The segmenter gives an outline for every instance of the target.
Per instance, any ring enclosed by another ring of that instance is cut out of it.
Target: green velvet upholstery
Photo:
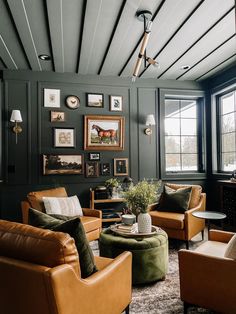
[[[167,272],[168,268],[168,238],[167,234],[163,231],[154,236],[146,238],[125,238],[114,234],[109,228],[100,233],[99,244],[100,256],[114,258],[124,251],[130,251],[132,254],[132,280],[133,284],[141,284],[153,282],[164,278]]]

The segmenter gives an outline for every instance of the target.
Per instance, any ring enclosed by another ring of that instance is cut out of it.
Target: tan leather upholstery
[[[189,204],[189,208],[184,214],[180,213],[176,213],[165,211],[157,210],[157,204],[152,204],[150,207],[150,214],[152,218],[152,224],[160,227],[165,230],[170,238],[174,238],[182,240],[189,241],[193,237],[204,229],[205,225],[205,220],[201,219],[195,217],[191,214],[195,211],[201,210],[201,211],[205,210],[206,197],[206,193],[201,193],[202,188],[198,185],[192,185],[170,184],[165,184],[173,189],[177,190],[179,188],[187,187],[192,186],[192,191],[191,196]]]
[[[236,261],[228,258],[224,258],[224,254],[226,246],[226,239],[230,240],[231,235],[227,232],[211,230],[209,236],[211,241],[207,241],[194,251],[182,250],[179,251],[180,292],[181,300],[188,304],[194,304],[204,308],[210,309],[218,313],[232,314],[236,313],[235,290],[236,292]],[[218,241],[222,238],[223,242]]]
[[[66,234],[44,230],[29,226],[0,220],[0,291],[1,305],[0,312],[6,314],[95,314],[119,314],[127,307],[131,300],[131,269],[132,257],[130,252],[124,252],[115,259],[111,259],[96,257],[95,260],[99,271],[85,279],[81,279],[79,274],[65,259],[64,264],[61,257],[64,253],[66,258],[71,256],[75,257],[75,246],[72,239]],[[55,264],[52,267],[48,266],[53,260]],[[54,256],[50,253],[51,248],[56,256]],[[58,247],[65,245],[60,251]],[[44,248],[43,244],[43,240],[46,244]],[[32,260],[35,254],[35,261]],[[21,241],[22,237],[26,241]],[[54,243],[49,244],[50,241]]]
[[[22,219],[23,223],[28,224],[28,212],[30,207],[31,207],[40,211],[45,212],[44,203],[43,205],[42,197],[46,196],[49,197],[68,197],[67,193],[64,187],[60,187],[58,188],[52,189],[32,192],[28,193],[27,198],[28,201],[21,201],[22,215]],[[102,225],[102,212],[98,210],[92,210],[88,208],[82,208],[84,216],[81,219],[85,229],[86,235],[89,241],[98,240]]]

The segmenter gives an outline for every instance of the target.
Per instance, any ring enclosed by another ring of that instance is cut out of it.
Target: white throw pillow
[[[58,214],[68,216],[83,216],[83,214],[81,206],[79,200],[77,196],[73,196],[71,197],[44,197],[42,198],[44,203],[45,209],[47,214]]]
[[[224,257],[234,259],[236,259],[236,233],[230,240],[227,245],[226,248],[225,252]]]

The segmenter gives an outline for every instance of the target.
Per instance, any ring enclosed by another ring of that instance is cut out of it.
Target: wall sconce
[[[155,122],[155,118],[153,114],[149,114],[149,116],[148,114],[146,118],[146,122],[145,124],[149,127],[145,129],[144,132],[147,136],[150,136],[149,141],[151,145],[152,126],[156,124]]]
[[[12,130],[13,130],[13,131],[16,135],[16,145],[17,143],[17,137],[18,133],[21,133],[22,132],[22,128],[17,123],[24,121],[22,119],[22,118],[20,110],[12,110],[11,116],[10,118],[10,122],[14,122],[15,124],[15,125]]]

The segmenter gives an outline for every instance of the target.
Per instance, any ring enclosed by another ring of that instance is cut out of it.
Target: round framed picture
[[[80,105],[80,100],[77,96],[71,95],[69,96],[67,96],[66,99],[66,103],[67,107],[69,107],[71,109],[75,109],[79,107]]]

